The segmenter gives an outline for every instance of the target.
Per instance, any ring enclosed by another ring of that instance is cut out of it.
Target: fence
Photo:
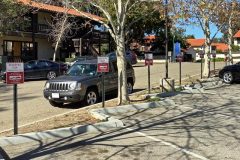
[[[5,71],[6,69],[6,63],[9,62],[23,62],[22,58],[18,56],[0,56],[0,71]]]

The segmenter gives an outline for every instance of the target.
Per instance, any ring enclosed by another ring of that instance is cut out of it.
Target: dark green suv
[[[102,95],[102,84],[101,80],[102,74],[97,72],[97,59],[96,59],[83,60],[85,61],[80,60],[74,63],[70,68],[65,75],[57,77],[57,78],[47,81],[43,92],[46,99],[49,100],[50,104],[54,106],[61,106],[65,103],[73,102],[77,102],[84,101],[85,105],[89,105],[97,103],[100,95]],[[118,82],[117,63],[116,59],[109,59],[109,72],[104,74],[105,94],[109,94],[117,91],[118,87]],[[127,75],[128,93],[133,93],[133,88],[135,81],[135,77],[134,70],[131,64],[127,61]]]

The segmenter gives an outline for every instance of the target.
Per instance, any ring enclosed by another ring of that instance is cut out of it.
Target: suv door
[[[115,90],[119,89],[118,88],[118,72],[117,61],[115,60],[111,62],[111,63],[113,67],[114,72],[113,70],[112,82],[112,88]]]
[[[105,90],[106,92],[110,92],[116,89],[115,82],[115,78],[116,74],[115,76],[115,71],[111,62],[109,62],[109,72],[105,73],[104,83],[105,85]]]

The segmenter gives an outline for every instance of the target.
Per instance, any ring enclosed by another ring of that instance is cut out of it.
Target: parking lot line
[[[164,141],[160,139],[156,138],[152,136],[150,136],[142,132],[136,131],[138,132],[133,132],[136,133],[145,137],[154,141],[159,142],[167,146],[169,146],[175,149],[185,153],[199,159],[204,160],[209,160],[209,159],[193,152],[187,150],[183,148],[181,148],[169,142]],[[130,131],[134,131],[134,129],[130,128],[125,128]]]

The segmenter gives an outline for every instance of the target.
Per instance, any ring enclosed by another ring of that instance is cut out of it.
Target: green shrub
[[[240,51],[240,46],[234,45],[230,46],[232,47],[232,51],[235,52]]]
[[[224,58],[215,58],[215,61],[216,62],[223,62],[224,60]],[[214,60],[213,58],[211,58],[211,62],[213,62]]]

